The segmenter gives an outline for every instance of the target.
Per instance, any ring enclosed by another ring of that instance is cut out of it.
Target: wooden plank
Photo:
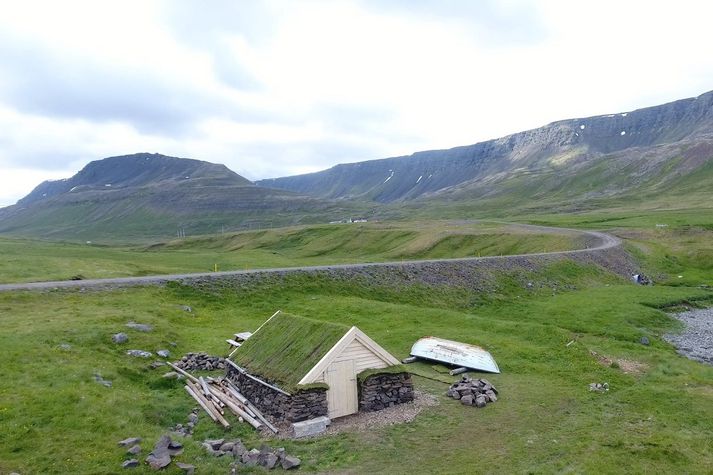
[[[244,396],[240,393],[236,387],[227,379],[223,381],[228,384],[227,385],[228,390],[240,400],[249,410],[253,412],[256,417],[260,420],[271,430],[275,433],[277,433],[278,429],[268,421],[266,417]]]
[[[211,391],[216,398],[221,400],[227,407],[235,413],[235,415],[241,417],[252,426],[258,430],[262,425],[259,421],[249,415],[248,413],[232,402],[230,401],[228,397],[216,388],[210,387]]]
[[[195,383],[199,383],[199,380],[187,372],[170,362],[167,362],[168,365],[176,371],[183,375],[191,381]]]
[[[232,361],[228,359],[224,360],[232,366],[242,374],[255,381],[263,385],[288,396],[291,396],[291,394],[283,390],[260,379],[250,374],[244,369],[239,366]]]
[[[196,384],[188,382],[188,384],[197,397],[203,401],[203,405],[204,409],[210,410],[219,423],[225,427],[229,427],[230,425],[224,417],[219,408],[215,406],[214,402],[211,400],[209,400],[202,396],[202,389]]]
[[[459,367],[461,368],[452,369],[454,370],[449,371],[449,373],[451,376],[467,372],[470,369],[463,367]]]
[[[195,394],[192,388],[186,385],[184,387],[191,397],[196,400],[196,402],[200,405],[213,421],[218,422],[218,420],[214,413],[213,413],[198,395]]]

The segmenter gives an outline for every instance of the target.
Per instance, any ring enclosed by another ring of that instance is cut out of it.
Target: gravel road
[[[675,315],[673,316],[685,324],[685,330],[679,334],[670,334],[663,336],[667,341],[671,343],[678,349],[678,353],[691,359],[713,365],[713,308],[693,310]]]
[[[518,255],[477,257],[469,258],[439,259],[338,265],[310,266],[282,268],[270,268],[236,271],[179,274],[99,279],[0,284],[0,291],[35,290],[43,290],[65,288],[82,288],[161,284],[171,281],[180,281],[188,279],[198,279],[205,278],[213,280],[238,275],[261,274],[270,273],[281,274],[302,271],[306,272],[347,270],[352,269],[361,269],[377,267],[397,267],[401,268],[413,264],[474,262],[481,261],[506,261],[524,257],[547,256],[564,256],[616,248],[622,243],[618,238],[601,232],[585,231],[563,228],[518,224],[511,225],[525,229],[543,232],[557,232],[565,234],[576,234],[584,237],[585,248],[576,250]]]

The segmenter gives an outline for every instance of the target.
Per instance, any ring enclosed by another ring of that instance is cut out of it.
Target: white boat
[[[490,353],[482,348],[477,346],[430,336],[419,339],[412,347],[410,354],[416,357],[471,369],[494,373],[500,373],[498,366]]]

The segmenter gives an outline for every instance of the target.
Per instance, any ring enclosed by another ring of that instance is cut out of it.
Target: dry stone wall
[[[227,376],[239,390],[247,398],[262,412],[269,415],[279,421],[297,422],[328,415],[328,408],[326,394],[326,388],[315,388],[305,389],[288,396],[253,380],[231,367],[229,367]]]
[[[376,411],[399,404],[413,401],[413,386],[411,375],[405,371],[401,373],[385,373],[372,375],[364,379],[359,386],[359,410],[368,412],[372,411]]]

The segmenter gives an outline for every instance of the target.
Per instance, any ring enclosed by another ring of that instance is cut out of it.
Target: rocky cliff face
[[[403,201],[444,191],[470,183],[491,179],[496,180],[504,174],[526,170],[537,171],[575,164],[632,149],[647,148],[710,136],[713,132],[713,91],[698,97],[629,112],[555,122],[543,127],[472,145],[443,150],[419,152],[407,156],[340,165],[318,173],[258,181],[257,185],[294,191],[327,198],[364,198],[382,202]]]

